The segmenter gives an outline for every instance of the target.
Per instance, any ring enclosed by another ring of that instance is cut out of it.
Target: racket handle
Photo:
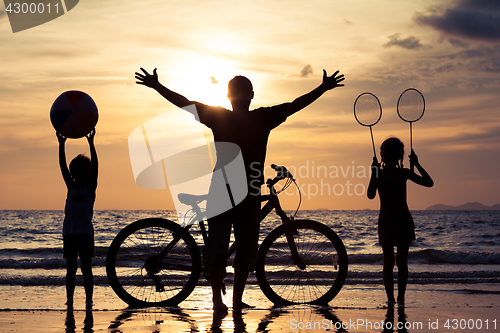
[[[414,153],[413,152],[412,143],[412,122],[410,122],[410,154]],[[414,165],[411,159],[410,160],[410,168],[411,172],[414,172]]]
[[[374,154],[374,157],[376,157],[376,153],[375,148],[373,135],[372,131],[372,127],[370,126],[369,125],[371,137],[373,150]]]

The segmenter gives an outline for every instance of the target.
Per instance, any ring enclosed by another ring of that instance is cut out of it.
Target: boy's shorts
[[[77,258],[78,256],[81,258],[91,258],[95,256],[94,247],[94,237],[91,235],[78,233],[76,234],[70,234],[63,237],[63,246],[64,258]]]
[[[237,244],[233,267],[242,271],[254,271],[258,248],[258,243],[260,224],[259,218],[261,202],[260,197],[255,197],[249,196],[242,202],[231,210],[209,219],[209,237],[204,258],[207,264],[217,267],[227,267],[227,252],[230,241],[231,227],[233,227],[234,231],[235,240]]]

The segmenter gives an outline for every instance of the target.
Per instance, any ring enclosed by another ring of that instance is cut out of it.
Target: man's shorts
[[[94,237],[91,235],[79,233],[63,236],[63,246],[64,258],[70,259],[71,258],[76,258],[80,255],[80,258],[91,258],[95,256],[94,247]]]
[[[258,248],[258,244],[260,224],[259,216],[261,200],[259,196],[249,196],[243,201],[231,210],[209,219],[208,223],[209,227],[207,248],[205,254],[206,263],[215,267],[227,267],[227,253],[230,241],[231,227],[233,227],[236,244],[236,252],[233,264],[233,268],[243,271],[254,271]]]

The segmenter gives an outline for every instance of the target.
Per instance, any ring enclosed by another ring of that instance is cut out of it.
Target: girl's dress
[[[406,184],[410,174],[410,169],[405,169],[396,168],[389,170],[380,169],[377,186],[381,204],[378,223],[378,228],[379,244],[382,246],[396,246],[409,245],[415,238],[414,223],[407,204],[407,197]]]

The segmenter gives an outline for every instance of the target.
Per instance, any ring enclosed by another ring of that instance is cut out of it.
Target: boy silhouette
[[[142,73],[134,73],[138,83],[154,89],[167,100],[179,108],[194,104],[198,114],[196,119],[212,130],[215,142],[229,142],[237,144],[241,150],[245,167],[249,194],[241,203],[229,211],[209,219],[209,237],[207,247],[206,260],[208,264],[210,280],[213,296],[213,310],[226,312],[227,308],[222,299],[222,288],[226,265],[226,261],[231,229],[233,227],[237,247],[234,261],[233,300],[233,312],[238,313],[242,308],[251,307],[242,302],[242,296],[249,273],[254,271],[258,247],[260,199],[260,187],[264,182],[263,172],[269,132],[284,122],[286,118],[309,105],[327,91],[343,85],[344,75],[340,75],[338,70],[330,77],[323,69],[323,81],[317,88],[291,102],[270,107],[260,108],[250,111],[250,103],[254,96],[253,86],[250,80],[243,76],[236,76],[229,82],[227,96],[232,106],[232,111],[221,107],[215,107],[192,101],[160,84],[158,78],[156,67],[151,75],[141,67]],[[217,158],[215,169],[223,166],[218,163],[224,158]],[[207,210],[210,210],[210,195],[207,204]],[[218,157],[221,152],[216,151]]]
[[[91,159],[81,153],[70,162],[69,169],[66,163],[65,147],[66,137],[56,132],[59,144],[59,163],[63,178],[67,187],[67,196],[65,208],[65,216],[63,224],[63,249],[67,269],[66,280],[67,306],[68,310],[73,310],[73,300],[76,274],[78,267],[77,257],[80,256],[81,269],[84,280],[84,286],[86,297],[86,310],[92,309],[93,288],[93,277],[91,263],[94,252],[94,232],[92,223],[93,209],[96,194],[98,171],[98,163],[96,151],[94,144],[95,128],[86,137],[90,146]]]

